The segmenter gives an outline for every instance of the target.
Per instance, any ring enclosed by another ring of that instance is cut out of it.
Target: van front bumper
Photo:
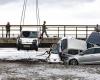
[[[19,44],[17,45],[21,47],[19,48],[26,49],[33,49],[37,48],[37,45],[35,44]]]

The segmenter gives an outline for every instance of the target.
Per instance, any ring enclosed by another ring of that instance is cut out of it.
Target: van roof
[[[64,37],[59,40],[68,39],[75,39],[75,38],[67,36],[68,37]]]
[[[73,37],[64,37],[60,39],[60,41],[64,39],[72,40],[83,41],[85,40],[83,40],[77,39]]]

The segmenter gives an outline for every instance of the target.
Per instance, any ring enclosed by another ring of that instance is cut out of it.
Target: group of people
[[[45,34],[48,38],[49,37],[46,31],[47,27],[46,26],[46,21],[44,21],[42,27],[42,32],[40,36],[40,39],[42,39],[45,32]],[[7,37],[10,38],[10,26],[11,28],[10,23],[11,22],[7,22],[6,27],[6,39]]]

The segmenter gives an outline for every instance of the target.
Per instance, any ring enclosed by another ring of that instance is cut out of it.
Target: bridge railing
[[[86,38],[94,31],[94,27],[96,27],[96,25],[46,25],[47,29],[47,33],[49,36],[50,37],[55,37],[59,38],[67,36],[78,38]],[[10,36],[12,38],[17,38],[20,33],[20,25],[11,25]],[[21,25],[23,31],[24,28],[24,30],[27,29],[25,30],[32,29],[30,30],[34,29],[32,30],[37,30],[41,32],[42,32],[42,25]],[[6,30],[5,25],[0,25],[0,38],[5,38],[6,36]],[[45,35],[44,33],[44,37],[47,37]]]

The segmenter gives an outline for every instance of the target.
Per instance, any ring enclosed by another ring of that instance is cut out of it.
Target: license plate
[[[30,45],[24,45],[24,47],[30,47]]]

